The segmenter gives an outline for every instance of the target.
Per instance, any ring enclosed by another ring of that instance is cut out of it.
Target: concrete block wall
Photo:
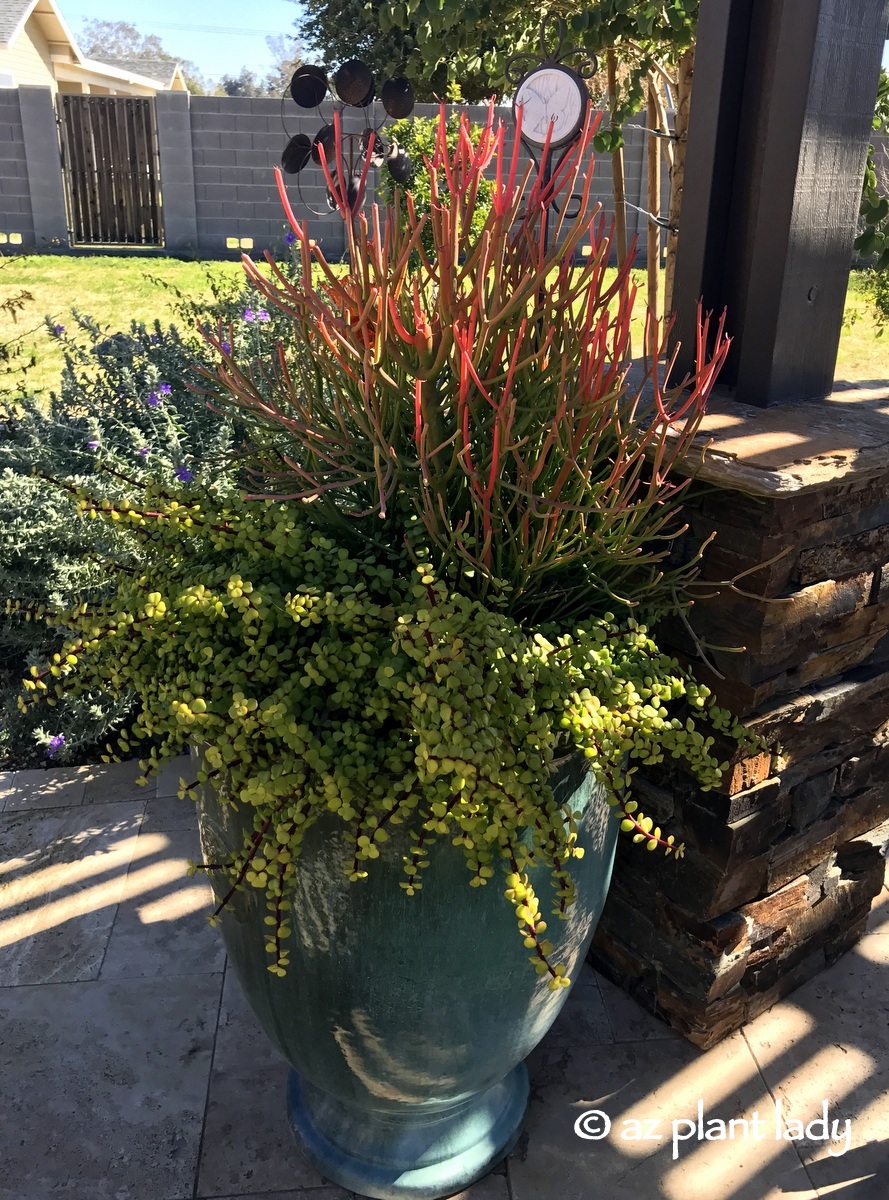
[[[225,254],[227,238],[253,239],[253,252],[280,250],[286,228],[272,173],[290,136],[301,133],[314,137],[322,123],[316,113],[303,113],[290,102],[270,99],[191,97],[190,108],[198,250],[205,255]],[[326,185],[320,168],[311,163],[297,177],[287,176],[289,198],[298,217],[309,216],[311,232],[330,259],[340,258],[344,248],[344,232],[339,216],[326,211]],[[625,164],[627,199],[640,208],[645,208],[645,134],[638,128],[628,128],[626,136]],[[605,154],[596,159],[592,196],[609,215],[613,211],[610,158]],[[633,209],[628,210],[628,237],[640,236],[640,258],[644,256],[645,217]],[[365,123],[363,114],[347,112],[345,129],[359,133]],[[471,121],[483,122],[487,116],[485,106],[466,106]],[[417,105],[415,116],[436,117],[437,105]],[[171,241],[168,228],[167,245],[171,250],[188,249]],[[374,198],[373,173],[369,185],[369,201]],[[158,111],[159,136],[163,125],[163,115]],[[504,109],[504,120],[511,122],[511,111]]]
[[[229,97],[190,96],[185,93],[160,93],[155,101],[165,252],[206,257],[236,257],[243,247],[260,256],[266,249],[281,253],[286,227],[272,172],[289,138],[298,132],[314,137],[323,122],[316,113],[305,113],[288,100]],[[23,248],[68,247],[68,233],[61,162],[52,93],[46,88],[0,89],[0,229],[22,233]],[[331,260],[340,259],[344,249],[344,230],[339,216],[326,208],[326,186],[320,168],[310,163],[298,177],[287,176],[288,191],[295,213],[309,219],[311,231]],[[625,169],[627,198],[632,207],[627,210],[628,235],[639,237],[639,263],[644,259],[646,219],[637,209],[646,208],[645,136],[642,118],[631,121],[626,130]],[[613,212],[610,157],[602,154],[595,161],[592,195],[608,216]],[[347,131],[360,132],[365,126],[365,114],[349,109],[344,117]],[[480,123],[486,119],[486,106],[466,106],[470,119]],[[419,105],[415,111],[417,116],[436,117],[437,105]],[[499,110],[508,127],[512,120],[510,108]],[[666,211],[668,185],[665,179],[661,211]],[[252,242],[252,246],[230,246],[231,240]],[[370,115],[378,122],[384,117],[381,108]],[[370,177],[369,200],[374,199],[373,172]]]
[[[23,245],[34,245],[35,233],[32,213],[18,89],[0,89],[0,254],[16,248],[16,240],[10,246],[9,235],[19,235]]]

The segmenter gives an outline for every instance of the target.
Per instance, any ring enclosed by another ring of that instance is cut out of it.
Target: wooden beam
[[[889,0],[701,0],[684,193],[678,245],[674,305],[677,315],[675,337],[683,343],[678,366],[687,370],[693,353],[695,312],[699,296],[708,310],[728,309],[728,328],[736,340],[720,381],[733,389],[736,399],[762,406],[786,400],[824,397],[832,390],[869,131],[889,13]]]

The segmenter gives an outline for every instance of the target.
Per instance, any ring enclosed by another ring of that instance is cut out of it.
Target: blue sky
[[[290,0],[260,0],[252,4],[239,0],[131,0],[124,6],[117,0],[60,0],[59,7],[75,35],[79,35],[84,17],[115,21],[122,19],[134,25],[144,34],[156,34],[170,53],[192,61],[210,81],[216,81],[222,74],[237,74],[244,65],[262,74],[271,61],[264,39],[267,34],[294,33],[294,23],[300,12],[298,5]]]
[[[252,5],[240,0],[129,0],[124,18],[145,33],[158,35],[170,53],[192,60],[210,81],[215,82],[222,74],[237,74],[244,65],[260,74],[269,66],[269,54],[264,40],[266,34],[291,33],[300,10],[292,0],[260,0]],[[84,18],[121,20],[121,0],[60,0],[60,8],[77,36]],[[889,69],[889,41],[882,61]]]

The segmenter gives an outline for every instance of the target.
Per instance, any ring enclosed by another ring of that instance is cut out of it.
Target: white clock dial
[[[522,138],[541,147],[545,142],[552,123],[551,146],[557,146],[571,139],[582,125],[589,97],[584,82],[572,72],[557,66],[544,66],[528,74],[520,83],[515,94],[514,109],[522,108]]]

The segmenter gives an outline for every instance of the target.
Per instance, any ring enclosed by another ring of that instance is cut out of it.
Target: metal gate
[[[72,245],[161,245],[163,240],[160,207],[159,163],[153,98],[68,94],[59,94],[57,100],[69,225]]]

